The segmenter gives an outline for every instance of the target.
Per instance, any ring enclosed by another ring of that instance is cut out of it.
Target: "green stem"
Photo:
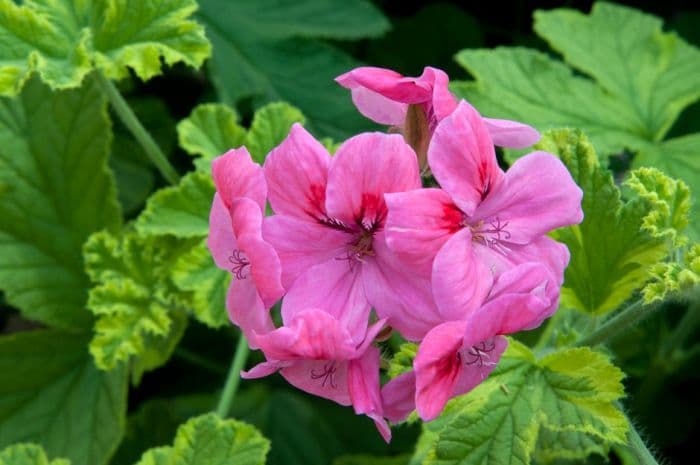
[[[629,422],[630,429],[628,433],[629,446],[641,465],[659,465],[658,462],[649,450],[638,433],[633,423]]]
[[[172,184],[177,184],[179,180],[179,176],[150,134],[144,127],[138,119],[115,85],[101,73],[96,72],[97,81],[102,90],[109,100],[114,110],[124,124],[142,147],[151,161],[158,169],[167,181]]]
[[[249,350],[245,337],[241,334],[236,348],[235,355],[230,368],[225,385],[222,392],[216,411],[218,415],[224,418],[228,415],[240,381],[240,373],[245,364]]]
[[[593,346],[601,344],[616,337],[625,330],[638,323],[653,313],[661,306],[658,302],[650,305],[646,305],[640,300],[630,305],[602,324],[596,329],[576,342],[575,346]]]
[[[663,355],[668,356],[672,355],[675,350],[682,349],[686,341],[693,333],[700,321],[700,303],[694,303],[696,304],[691,304],[669,338],[665,347]]]

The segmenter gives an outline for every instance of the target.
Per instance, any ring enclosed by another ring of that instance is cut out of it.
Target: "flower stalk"
[[[592,332],[578,340],[574,345],[578,347],[583,346],[594,346],[602,344],[620,335],[621,333],[645,319],[661,307],[659,302],[647,305],[640,299],[626,307],[617,314],[605,322]]]
[[[146,154],[151,161],[170,184],[177,184],[179,180],[179,175],[169,161],[153,138],[141,123],[112,81],[108,80],[102,73],[96,72],[96,78],[98,83],[102,90],[109,100],[112,107],[120,119],[144,150]]]
[[[226,381],[216,409],[216,413],[223,418],[227,417],[230,411],[233,400],[235,397],[240,381],[240,374],[245,364],[249,351],[248,344],[246,338],[241,334],[238,342],[233,360],[227,376]]]

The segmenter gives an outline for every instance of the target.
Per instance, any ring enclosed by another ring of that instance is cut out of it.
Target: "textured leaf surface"
[[[190,420],[178,429],[173,446],[154,449],[148,451],[137,465],[221,465],[225,464],[248,465],[263,465],[270,446],[269,442],[253,427],[244,423],[233,420],[223,420],[214,414],[208,414]]]
[[[650,267],[664,258],[668,253],[668,247],[662,239],[653,236],[643,228],[648,215],[654,215],[653,206],[643,198],[635,197],[625,202],[609,171],[600,166],[593,147],[580,131],[564,130],[554,130],[545,134],[538,147],[555,154],[561,158],[584,193],[582,204],[584,219],[581,224],[558,230],[554,233],[555,238],[565,243],[571,254],[571,260],[565,274],[565,281],[562,290],[562,304],[593,314],[602,314],[614,310],[647,281]]]
[[[589,16],[568,8],[535,12],[535,31],[563,56],[569,66],[540,52],[522,48],[501,48],[494,50],[464,50],[457,55],[458,62],[474,76],[475,81],[455,83],[453,90],[473,103],[488,116],[510,118],[525,121],[541,130],[570,126],[584,130],[602,157],[628,150],[635,152],[634,166],[656,166],[673,177],[683,179],[695,193],[700,191],[700,135],[692,134],[664,141],[669,129],[683,109],[700,97],[700,50],[684,41],[674,33],[663,32],[661,19],[627,7],[605,3],[596,3]],[[697,239],[700,225],[693,225],[693,234]],[[700,207],[695,205],[694,216],[700,216]],[[587,76],[576,75],[572,67]]]
[[[42,445],[50,457],[66,457],[75,465],[104,465],[115,450],[122,436],[125,422],[127,377],[125,369],[117,369],[108,373],[98,370],[86,348],[89,336],[54,330],[39,330],[25,333],[18,333],[0,338],[0,447],[17,442],[34,442]]]
[[[120,224],[120,213],[113,179],[106,166],[111,131],[104,102],[95,83],[89,81],[79,90],[53,93],[36,79],[32,79],[18,99],[0,99],[0,235],[0,284],[9,303],[19,308],[25,316],[49,325],[64,328],[89,328],[92,323],[91,314],[85,309],[88,281],[83,270],[81,247],[90,233],[105,228],[116,230]]]
[[[112,79],[126,77],[129,67],[144,81],[160,73],[162,61],[169,65],[180,62],[198,68],[209,55],[210,46],[200,25],[189,19],[196,8],[195,0],[103,0],[92,2],[69,0],[25,2],[21,7],[10,0],[0,0],[0,61],[0,95],[13,95],[19,92],[32,72],[37,71],[43,81],[53,88],[78,87],[83,79],[95,66]]]
[[[645,302],[648,303],[655,301],[660,301],[668,297],[670,294],[688,291],[700,285],[700,244],[693,244],[683,255],[683,259],[681,263],[671,262],[663,263],[659,263],[652,266],[650,271],[651,277],[650,282],[643,288],[642,293]]]
[[[202,243],[181,257],[176,263],[172,271],[173,280],[177,287],[184,291],[192,292],[192,314],[199,321],[213,328],[218,328],[230,324],[225,307],[227,289],[231,280],[231,273],[220,269],[216,266],[206,245]]]
[[[136,228],[140,233],[148,235],[164,235],[168,234],[178,237],[201,237],[207,235],[209,228],[209,213],[214,195],[215,188],[210,174],[203,172],[192,172],[183,177],[177,186],[167,187],[160,190],[149,198],[145,209],[139,217],[136,223]]]
[[[413,362],[417,353],[418,345],[414,343],[407,342],[402,344],[394,355],[390,362],[388,373],[389,377],[393,379],[398,376],[413,369]]]
[[[340,0],[262,1],[249,0],[233,2],[225,0],[202,0],[200,4],[199,18],[205,25],[213,46],[211,66],[220,97],[226,102],[232,104],[245,97],[253,97],[260,103],[278,100],[286,100],[298,106],[310,119],[314,129],[322,135],[344,138],[360,129],[372,127],[353,107],[348,92],[333,82],[333,78],[358,65],[353,59],[335,47],[308,39],[314,37],[324,37],[336,39],[354,39],[377,36],[388,29],[389,23],[371,3],[363,0],[348,2]]]
[[[90,351],[101,369],[113,369],[133,356],[137,357],[133,367],[134,379],[138,381],[143,372],[160,366],[168,359],[182,335],[186,326],[189,295],[182,295],[170,280],[170,270],[177,259],[194,244],[190,241],[184,241],[169,237],[162,237],[157,239],[143,237],[133,233],[127,233],[119,238],[104,232],[93,234],[86,244],[84,251],[87,271],[95,285],[89,292],[88,307],[97,317],[94,337],[90,344]]]
[[[267,105],[261,108],[256,112],[245,141],[245,145],[248,149],[253,159],[259,163],[263,163],[268,153],[286,138],[292,125],[297,122],[303,124],[305,123],[304,115],[296,108],[286,103],[280,102],[275,102]]]
[[[177,127],[178,136],[180,145],[190,154],[199,156],[204,160],[209,161],[231,149],[244,145],[246,132],[238,123],[238,117],[234,110],[224,104],[203,104],[196,107],[188,117],[180,122]]]
[[[43,449],[39,446],[35,444],[17,444],[0,451],[0,465],[70,465],[69,460],[59,459],[49,461]]]
[[[596,437],[609,443],[623,443],[628,426],[626,418],[612,403],[623,395],[622,372],[611,364],[606,357],[587,348],[567,349],[555,352],[537,361],[527,347],[511,340],[511,346],[487,381],[469,394],[451,402],[441,417],[426,425],[434,442],[426,457],[425,464],[517,464],[528,465],[533,454],[540,429],[544,427],[550,432],[564,432]]]

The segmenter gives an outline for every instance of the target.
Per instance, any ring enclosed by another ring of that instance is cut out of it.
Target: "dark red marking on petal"
[[[325,186],[318,184],[312,184],[309,191],[306,194],[307,207],[304,210],[307,214],[316,219],[321,219],[326,217],[325,208]]]

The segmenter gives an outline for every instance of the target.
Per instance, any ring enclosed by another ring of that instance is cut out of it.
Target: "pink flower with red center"
[[[457,109],[439,124],[432,138],[428,153],[429,166],[442,189],[423,189],[400,193],[390,193],[385,196],[388,207],[386,235],[389,248],[397,254],[406,266],[431,277],[433,293],[439,312],[417,319],[410,313],[402,315],[403,331],[419,338],[441,322],[461,320],[468,303],[488,291],[488,283],[475,277],[476,262],[484,263],[493,274],[499,274],[521,263],[532,262],[543,263],[551,270],[557,285],[561,284],[569,256],[567,247],[545,236],[553,229],[581,222],[583,217],[581,206],[582,192],[559,159],[545,152],[535,152],[518,159],[506,173],[498,167],[491,137],[480,116],[468,103],[462,101]]]
[[[262,238],[262,227],[267,190],[262,168],[253,162],[247,150],[242,148],[230,151],[213,161],[212,168],[216,191],[210,214],[210,228],[207,244],[218,267],[229,271],[234,277],[227,294],[227,307],[231,320],[240,327],[247,336],[253,331],[261,332],[274,330],[274,326],[269,314],[269,309],[284,293],[281,281],[281,267],[279,258],[274,248]]]

